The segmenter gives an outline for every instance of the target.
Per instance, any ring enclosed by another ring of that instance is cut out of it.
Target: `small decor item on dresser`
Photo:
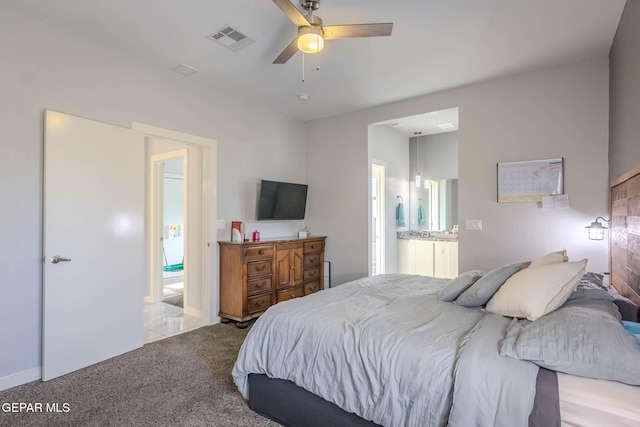
[[[252,234],[252,241],[255,242],[259,242],[260,240],[260,234],[256,229]]]
[[[232,221],[231,234],[231,242],[243,242],[244,240],[244,224],[240,221]]]
[[[304,230],[298,232],[298,237],[301,238],[305,238],[309,237],[309,232],[308,227],[305,227]]]

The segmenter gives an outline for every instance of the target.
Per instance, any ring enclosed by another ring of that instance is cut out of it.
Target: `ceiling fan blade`
[[[323,28],[325,40],[360,37],[367,37],[390,36],[392,31],[393,23],[370,23],[368,24],[355,24],[347,25],[325,26]]]
[[[301,12],[292,4],[290,0],[272,0],[288,17],[297,27],[304,26],[309,26],[310,24]]]
[[[287,62],[298,50],[297,42],[297,38],[291,42],[273,62],[273,64],[283,64]]]

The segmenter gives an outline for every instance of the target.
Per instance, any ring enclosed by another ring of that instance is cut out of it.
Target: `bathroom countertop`
[[[397,235],[398,240],[411,240],[434,241],[443,241],[458,242],[458,234],[448,234],[440,232],[408,232],[398,232]]]

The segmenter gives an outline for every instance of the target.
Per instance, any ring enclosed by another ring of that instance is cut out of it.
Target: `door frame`
[[[179,142],[188,146],[197,147],[202,150],[202,221],[201,228],[205,245],[203,250],[201,302],[200,312],[203,324],[210,324],[219,323],[220,319],[217,315],[219,308],[218,267],[217,257],[218,251],[215,234],[217,219],[217,140],[171,130],[136,122],[132,122],[131,128],[144,134],[146,138],[154,138]]]
[[[378,246],[380,247],[380,259],[376,259],[376,274],[382,274],[386,272],[386,171],[387,163],[384,161],[372,159],[371,164],[371,172],[370,181],[372,178],[374,169],[380,169],[380,176],[378,186],[378,196],[377,211],[379,219],[378,220],[378,226],[380,230]],[[373,249],[372,249],[369,261],[370,269],[370,274],[372,273]],[[373,221],[373,215],[374,213],[372,205],[371,210],[371,224]],[[370,246],[374,239],[373,230],[372,230]],[[371,195],[370,199],[373,199],[373,192],[370,191]]]
[[[183,216],[184,220],[183,235],[183,249],[185,266],[183,270],[184,280],[184,300],[188,301],[189,284],[188,279],[188,270],[186,266],[189,261],[188,254],[189,229],[188,222],[188,150],[185,149],[162,153],[151,156],[150,161],[149,192],[149,251],[150,257],[149,264],[150,302],[157,303],[162,300],[164,285],[163,281],[162,266],[164,238],[164,180],[163,162],[170,159],[181,158],[183,165]]]

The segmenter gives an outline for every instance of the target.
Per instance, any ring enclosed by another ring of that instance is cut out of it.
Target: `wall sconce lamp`
[[[601,219],[605,222],[609,223],[610,221],[602,217],[597,217],[595,221],[590,224],[592,225],[585,227],[588,231],[588,238],[591,240],[603,240],[604,236],[604,230],[608,228],[601,223],[600,224],[599,219]]]

